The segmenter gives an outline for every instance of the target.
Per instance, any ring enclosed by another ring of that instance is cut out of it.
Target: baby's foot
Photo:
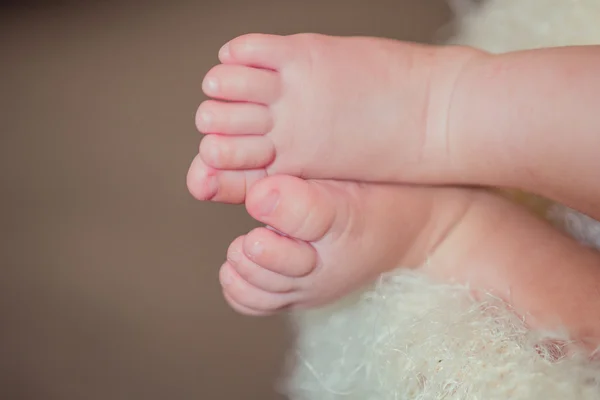
[[[252,315],[266,315],[285,308],[306,307],[327,303],[366,283],[381,273],[397,266],[418,267],[433,278],[467,284],[474,290],[491,293],[506,301],[533,328],[553,331],[567,329],[574,338],[595,349],[600,341],[600,321],[597,317],[600,309],[600,253],[580,245],[521,207],[498,196],[479,190],[398,186],[327,181],[307,181],[287,176],[275,176],[258,181],[249,191],[247,207],[251,215],[275,229],[259,228],[233,242],[220,274],[226,299],[236,311]]]
[[[249,213],[255,218],[273,228],[258,228],[235,240],[229,248],[227,260],[221,268],[220,276],[225,297],[232,307],[243,314],[264,315],[289,307],[305,307],[323,304],[365,284],[383,272],[399,265],[418,266],[463,213],[471,193],[467,190],[439,189],[371,184],[364,185],[348,182],[322,181],[309,181],[287,176],[274,176],[259,181],[251,188],[246,202]]]
[[[442,168],[448,174],[446,159],[448,141],[445,126],[453,86],[462,67],[475,54],[474,50],[432,47],[374,38],[343,38],[309,34],[285,36],[251,34],[234,39],[220,50],[219,57],[222,63],[208,73],[203,84],[204,93],[217,100],[209,100],[200,105],[196,118],[197,128],[206,135],[200,146],[200,157],[210,169],[235,171],[236,179],[231,173],[222,186],[218,174],[209,185],[203,181],[205,174],[192,171],[197,180],[196,187],[211,188],[206,192],[215,195],[219,189],[241,192],[229,187],[255,181],[259,175],[286,174],[305,178],[342,179],[385,182],[411,181],[434,175]]]

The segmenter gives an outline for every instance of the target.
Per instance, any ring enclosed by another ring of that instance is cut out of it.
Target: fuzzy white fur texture
[[[559,332],[533,332],[501,302],[491,296],[478,301],[470,297],[467,287],[435,284],[419,273],[400,269],[382,277],[370,287],[326,308],[294,314],[292,318],[297,332],[297,344],[290,361],[290,373],[282,389],[291,400],[581,400],[600,399],[600,364],[580,355],[560,356],[561,350],[552,346],[552,339],[569,339]],[[496,53],[524,49],[567,45],[600,44],[600,0],[490,0],[478,6],[467,0],[457,0],[453,4],[460,15],[458,33],[450,42],[478,47]],[[600,223],[569,209],[556,206],[550,215],[577,239],[600,248]]]

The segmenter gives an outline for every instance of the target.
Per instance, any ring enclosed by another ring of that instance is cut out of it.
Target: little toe
[[[321,239],[332,227],[338,215],[343,212],[344,202],[335,200],[343,197],[329,192],[316,181],[308,181],[289,176],[280,175],[266,178],[254,184],[247,195],[246,207],[251,216],[261,222],[272,227],[285,234],[304,241],[315,241]]]
[[[263,268],[288,277],[292,277],[296,278],[305,276],[311,273],[316,267],[318,260],[317,252],[311,245],[306,242],[283,236],[267,228],[262,227],[255,229],[245,236],[243,242],[243,249],[244,253],[249,259]]]
[[[255,310],[247,307],[239,303],[232,298],[227,292],[227,291],[223,289],[223,296],[226,301],[231,308],[235,311],[239,313],[247,316],[258,317],[265,317],[270,316],[276,313],[276,310],[267,311],[263,310]]]
[[[237,65],[229,65],[221,64],[213,68],[206,76],[203,82],[202,87],[205,94],[210,97],[225,100],[243,102],[250,102],[264,104],[270,104],[278,99],[281,91],[281,83],[277,72],[262,69],[258,69]]]
[[[212,134],[204,137],[201,142],[200,147],[200,155],[202,159],[208,166],[219,169],[234,170],[242,170],[263,168],[269,165],[275,159],[275,149],[270,138],[266,136],[253,135],[243,136],[234,136],[216,135]]]
[[[265,291],[275,293],[284,293],[293,291],[296,288],[294,279],[287,276],[282,275],[252,261],[245,255],[243,250],[244,236],[241,236],[232,242],[227,253],[227,260],[239,275],[247,282]]]
[[[201,201],[211,201],[232,204],[240,204],[244,202],[249,188],[256,182],[264,177],[266,173],[263,169],[257,170],[233,171],[223,171],[217,170],[206,165],[198,154],[192,162],[187,175],[187,187],[192,196]]]
[[[213,100],[209,100],[204,102],[200,105],[196,114],[196,126],[201,133],[210,134],[245,135],[256,134],[258,135],[267,133],[272,129],[273,123],[272,117],[268,108],[262,105],[250,103],[227,103]]]
[[[290,58],[292,49],[289,43],[289,39],[284,36],[264,34],[248,34],[233,39],[222,47],[219,52],[219,58],[222,63],[236,63],[243,64],[255,67],[277,70]]]
[[[247,308],[261,312],[267,312],[276,311],[285,308],[293,302],[293,298],[292,293],[274,293],[263,290],[249,283],[241,277],[229,262],[226,262],[221,268],[219,276],[224,292],[233,300],[237,303]]]

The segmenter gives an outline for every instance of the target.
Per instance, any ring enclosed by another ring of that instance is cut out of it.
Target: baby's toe
[[[267,167],[275,158],[275,148],[270,138],[266,136],[255,135],[233,136],[211,134],[204,137],[201,142],[200,147],[200,155],[203,161],[212,168],[228,170],[243,170],[263,168]]]
[[[206,76],[202,85],[204,93],[208,96],[224,100],[265,104],[270,104],[279,98],[281,90],[281,84],[279,74],[273,71],[258,69],[237,65],[229,65],[221,64],[213,68]]]
[[[322,190],[318,181],[308,181],[289,176],[280,175],[266,178],[254,184],[248,194],[246,206],[251,216],[263,223],[272,227],[285,234],[301,240],[311,242],[321,239],[331,228],[338,214],[344,212],[344,202],[340,199],[336,199],[331,191]]]
[[[223,290],[223,296],[226,301],[233,310],[241,314],[254,317],[263,317],[270,316],[276,313],[278,310],[255,310],[247,307],[241,304],[236,301],[228,294],[226,290]]]
[[[196,126],[201,133],[208,134],[247,135],[261,135],[267,133],[272,129],[273,121],[268,108],[262,105],[250,103],[228,103],[212,100],[208,100],[201,104],[196,114]]]
[[[283,293],[269,292],[261,289],[251,284],[241,277],[230,263],[226,262],[221,268],[220,273],[220,280],[224,293],[238,304],[243,306],[248,309],[261,313],[265,313],[274,312],[285,308],[294,302],[293,293]]]
[[[305,276],[311,273],[316,267],[318,259],[316,250],[309,244],[303,241],[283,236],[267,228],[262,227],[255,229],[245,236],[243,242],[243,252],[248,258],[265,269],[292,279],[290,282],[294,282],[293,278],[297,278]]]
[[[240,204],[244,202],[249,188],[253,184],[264,177],[266,173],[263,169],[239,171],[217,170],[206,165],[198,154],[192,162],[187,175],[187,187],[192,196],[201,201],[212,201],[233,204]]]
[[[275,293],[284,293],[293,291],[296,287],[294,278],[283,275],[254,262],[245,255],[243,248],[244,240],[245,236],[241,236],[234,240],[228,249],[227,260],[235,270],[245,281],[254,286],[265,291]]]
[[[219,52],[219,58],[222,63],[237,63],[260,68],[264,68],[276,70],[282,67],[291,57],[293,53],[289,38],[284,36],[264,34],[248,34],[236,38],[224,45]]]

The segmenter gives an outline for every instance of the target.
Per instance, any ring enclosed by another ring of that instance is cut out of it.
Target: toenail
[[[260,211],[263,216],[266,216],[272,213],[277,206],[279,202],[280,195],[277,190],[273,190],[267,194],[267,195],[263,200],[260,207]]]
[[[256,257],[261,255],[262,254],[264,250],[264,246],[262,242],[258,241],[257,241],[253,243],[250,249],[250,254],[252,257]]]
[[[208,78],[206,81],[206,87],[207,91],[215,93],[216,92],[217,92],[219,88],[219,84],[217,79],[215,78]]]
[[[227,44],[223,45],[219,51],[219,55],[222,57],[226,57],[225,58],[230,56],[229,45],[229,43],[225,43]]]
[[[209,128],[211,124],[214,119],[214,117],[213,113],[206,111],[202,111],[199,116],[199,122],[202,128]]]

